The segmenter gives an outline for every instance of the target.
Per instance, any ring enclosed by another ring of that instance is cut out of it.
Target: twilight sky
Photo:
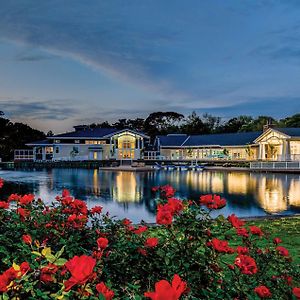
[[[0,0],[0,107],[11,120],[25,122],[44,131],[52,130],[56,133],[71,129],[72,125],[124,118],[146,117],[150,112],[172,110],[187,114],[195,110],[201,114],[206,112],[226,118],[242,114],[256,115],[267,114],[278,118],[300,112],[300,0],[272,1],[190,0],[186,1],[166,0],[91,0],[87,1],[67,0]]]

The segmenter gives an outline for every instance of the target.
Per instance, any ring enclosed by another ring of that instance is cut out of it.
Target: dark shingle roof
[[[115,128],[88,128],[88,129],[70,132],[65,133],[52,136],[51,139],[54,138],[101,138],[105,136],[114,132],[119,131]]]
[[[273,128],[276,130],[286,134],[290,136],[300,136],[300,128]]]
[[[52,143],[52,142],[46,139],[44,140],[37,141],[30,143],[25,144],[27,145],[51,145]]]
[[[189,136],[184,134],[180,134],[176,135],[177,134],[172,134],[170,135],[163,136],[163,135],[157,136],[158,140],[159,139],[160,146],[181,146],[184,142]]]
[[[217,145],[223,146],[238,145],[244,145],[253,143],[253,142],[256,138],[262,134],[262,132],[258,131],[260,132],[250,132],[232,133],[216,134],[202,135],[198,135],[190,136],[190,137],[184,145],[184,146]]]
[[[181,135],[175,136],[159,136],[161,146],[165,147],[180,146],[189,147],[196,146],[217,145],[221,146],[240,145],[244,145],[253,143],[256,138],[262,134],[262,132],[242,132],[240,133],[235,133],[213,134],[202,135],[180,136]]]

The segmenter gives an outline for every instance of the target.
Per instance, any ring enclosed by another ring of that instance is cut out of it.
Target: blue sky
[[[76,124],[116,120],[120,118],[146,117],[150,112],[172,110],[187,114],[195,110],[200,114],[208,112],[226,118],[242,114],[259,115],[270,115],[280,118],[300,111],[300,1],[270,1],[190,0],[186,1],[166,0],[111,0],[103,1],[51,0],[47,1],[19,0],[0,0],[0,107],[10,119],[26,122],[39,129],[59,132],[70,129]]]

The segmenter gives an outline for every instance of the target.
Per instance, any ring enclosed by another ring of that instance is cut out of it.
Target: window
[[[85,144],[95,145],[99,145],[106,144],[106,141],[96,140],[87,140],[86,139]]]
[[[80,140],[75,140],[74,142],[75,144],[79,144],[80,142]]]

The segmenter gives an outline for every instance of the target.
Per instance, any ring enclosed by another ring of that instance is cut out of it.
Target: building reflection
[[[210,193],[219,194],[226,198],[228,202],[227,209],[229,213],[256,215],[262,213],[280,213],[285,211],[300,210],[300,176],[293,174],[281,174],[259,173],[240,172],[202,171],[204,172],[190,171],[183,172],[177,171],[164,171],[144,173],[126,172],[122,171],[114,172],[94,170],[68,169],[53,169],[52,172],[47,174],[48,180],[36,187],[32,187],[33,190],[39,190],[41,195],[48,198],[55,188],[60,193],[63,188],[69,188],[74,196],[80,199],[86,199],[88,195],[93,195],[98,202],[105,203],[113,202],[119,203],[126,209],[133,203],[132,207],[144,206],[148,212],[155,213],[155,200],[151,190],[153,186],[169,184],[173,185],[178,192],[178,196],[183,198],[198,199],[201,194],[206,194]]]
[[[291,206],[300,207],[300,178],[297,179],[299,180],[293,179],[290,182],[289,190],[288,193],[289,203]]]
[[[142,183],[137,181],[136,173],[132,172],[121,171],[116,175],[114,184],[111,186],[112,198],[118,202],[140,202],[143,196],[142,190]]]
[[[258,201],[260,205],[266,212],[271,213],[278,213],[286,210],[288,207],[287,190],[286,185],[283,179],[274,177],[268,178],[265,176],[261,176],[258,181]]]

